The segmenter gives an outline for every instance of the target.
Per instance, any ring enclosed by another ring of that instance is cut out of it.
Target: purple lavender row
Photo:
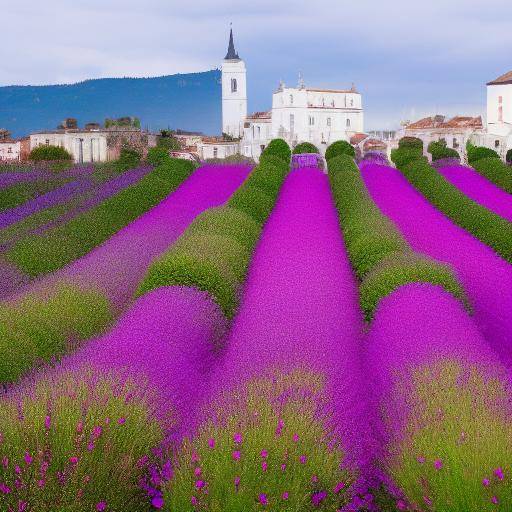
[[[30,234],[41,234],[47,230],[67,222],[76,216],[96,206],[126,188],[136,183],[151,171],[152,167],[144,166],[127,171],[120,175],[94,188],[94,189],[83,195],[79,203],[74,208],[70,208],[66,213],[51,222],[39,227]]]
[[[90,177],[85,177],[66,184],[45,194],[39,196],[23,204],[0,213],[0,230],[22,220],[26,217],[35,213],[43,209],[59,205],[64,203],[76,196],[88,191],[93,187],[93,183]]]
[[[383,212],[394,221],[414,250],[451,265],[467,291],[475,310],[474,318],[481,331],[508,368],[512,367],[512,266],[497,255],[487,246],[453,223],[427,201],[420,193],[413,189],[400,172],[393,168],[376,165],[363,165],[361,171],[366,185],[373,199]]]
[[[245,179],[250,169],[248,166],[203,166],[197,170],[169,196],[155,207],[121,230],[103,244],[73,263],[49,276],[46,276],[21,290],[19,294],[41,289],[63,280],[72,282],[80,286],[89,287],[91,285],[107,295],[114,305],[121,308],[129,301],[152,260],[171,245],[180,235],[197,215],[206,209],[223,204]]]
[[[438,168],[438,172],[446,178],[449,182],[474,201],[485,207],[512,223],[512,196],[502,189],[478,173],[473,169],[459,165],[449,166]]]
[[[38,171],[22,172],[12,172],[0,173],[0,189],[6,188],[15,184],[25,182],[31,182],[41,180],[53,180],[63,178],[70,178],[81,177],[85,175],[91,175],[94,171],[94,166],[76,166],[71,169],[64,171],[54,172],[54,173],[42,170]]]
[[[228,338],[226,350],[213,375],[208,404],[224,393],[275,371],[281,376],[299,370],[325,377],[325,390],[336,438],[342,442],[344,453],[344,467],[360,469],[368,464],[371,454],[371,437],[367,415],[366,390],[363,380],[361,345],[362,317],[359,309],[357,288],[341,236],[327,177],[319,169],[307,168],[293,171],[283,185],[278,202],[265,227],[251,264],[240,309]],[[327,491],[319,490],[311,499],[327,499]],[[328,492],[332,498],[332,488]]]

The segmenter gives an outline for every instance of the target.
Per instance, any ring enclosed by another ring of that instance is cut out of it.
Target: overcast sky
[[[218,67],[227,50],[229,23],[233,21],[236,49],[248,66],[249,110],[262,110],[270,108],[272,92],[280,79],[294,86],[300,70],[309,86],[349,87],[353,81],[363,96],[367,129],[396,127],[400,121],[432,114],[481,114],[485,107],[485,83],[512,69],[512,0],[506,0],[331,0],[236,0],[179,0],[18,0],[14,1],[0,0],[0,18],[3,43],[0,47],[0,85],[70,83],[88,78],[134,76],[151,76],[207,70]]]

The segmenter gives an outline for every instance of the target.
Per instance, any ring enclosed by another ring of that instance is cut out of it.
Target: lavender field
[[[47,171],[4,172],[0,178],[0,188],[26,201],[0,212],[0,508],[1,512],[86,511],[238,512],[243,511],[415,512],[506,511],[512,510],[512,268],[508,256],[507,234],[512,216],[511,195],[467,166],[432,167],[422,158],[403,165],[403,147],[391,155],[396,168],[378,151],[357,159],[352,145],[340,140],[326,149],[327,170],[310,165],[320,160],[313,144],[301,144],[294,152],[283,139],[274,139],[256,164],[196,164],[169,158],[97,180],[94,168],[63,170],[59,186],[38,188]]]

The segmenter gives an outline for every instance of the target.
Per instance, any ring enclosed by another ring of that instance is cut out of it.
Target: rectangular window
[[[48,139],[47,140],[46,138],[45,143],[47,146],[50,144],[50,140]]]
[[[11,153],[12,153],[12,147],[8,147],[8,151],[6,152]]]
[[[218,150],[216,146],[213,150],[213,157],[216,158],[217,158],[218,154]]]
[[[331,119],[329,116],[327,119],[327,126],[330,127],[331,127]]]
[[[453,144],[452,144],[454,149],[457,149],[459,147],[458,140],[455,138],[453,138]]]
[[[313,116],[309,116],[309,125],[312,126],[315,124],[315,120]]]

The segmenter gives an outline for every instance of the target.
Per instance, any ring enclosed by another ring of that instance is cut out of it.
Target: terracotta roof
[[[305,89],[308,91],[313,92],[334,93],[348,93],[361,94],[354,89],[343,90],[327,89],[307,88]]]
[[[384,150],[388,147],[387,146],[383,141],[376,139],[369,139],[364,142],[364,143],[363,147],[364,151],[380,149]]]
[[[355,133],[350,139],[350,144],[355,145],[359,144],[360,143],[364,140],[368,138],[368,135],[363,133]]]
[[[500,76],[494,80],[490,82],[487,83],[487,85],[497,85],[512,84],[512,71],[510,71]]]
[[[271,119],[271,112],[256,112],[247,116],[247,119]]]
[[[234,144],[238,144],[238,141],[228,141],[219,136],[220,137],[202,137],[202,143],[205,144],[219,145]]]
[[[427,117],[413,123],[408,124],[405,128],[408,130],[434,129],[451,128],[462,128],[466,127],[475,128],[483,128],[482,120],[481,116],[476,117],[464,116],[456,116],[448,120],[445,120],[445,116],[439,115]]]

